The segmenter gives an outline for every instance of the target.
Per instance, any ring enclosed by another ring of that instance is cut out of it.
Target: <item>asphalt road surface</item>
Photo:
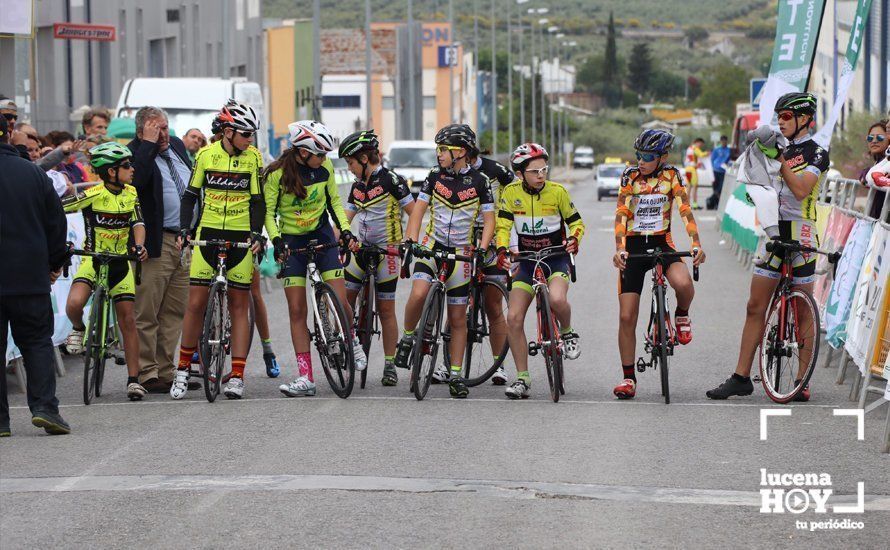
[[[319,394],[315,398],[285,399],[276,387],[295,372],[283,293],[277,286],[267,293],[275,347],[284,369],[280,379],[267,379],[257,345],[249,357],[244,400],[207,403],[201,390],[176,403],[165,395],[151,395],[141,404],[126,401],[124,367],[111,367],[104,394],[87,408],[80,403],[80,360],[66,358],[68,375],[58,381],[62,413],[74,428],[71,436],[49,437],[31,426],[23,394],[11,394],[13,437],[0,440],[0,545],[4,548],[77,547],[156,548],[271,547],[363,548],[368,547],[684,547],[768,548],[792,546],[827,547],[886,547],[890,517],[890,459],[878,451],[884,412],[865,417],[865,441],[856,440],[856,418],[833,416],[834,408],[850,408],[846,386],[834,385],[835,369],[819,367],[812,381],[813,400],[789,407],[793,416],[770,419],[767,441],[760,440],[760,410],[774,407],[758,387],[753,396],[712,403],[703,393],[723,380],[734,367],[750,277],[722,243],[711,212],[697,212],[707,257],[692,310],[694,342],[676,351],[671,370],[672,405],[664,405],[656,371],[640,374],[637,399],[618,403],[610,391],[622,378],[617,350],[617,274],[611,264],[614,202],[597,202],[589,171],[573,173],[572,195],[588,226],[578,261],[578,283],[570,290],[574,326],[582,336],[582,356],[566,366],[567,394],[557,405],[550,401],[541,358],[532,358],[532,399],[508,402],[501,387],[486,385],[471,389],[468,400],[450,400],[446,386],[433,386],[426,400],[418,403],[408,392],[405,373],[397,387],[381,387],[382,350],[378,341],[372,349],[368,387],[343,400],[335,396],[319,373]],[[772,474],[827,473],[831,484],[803,488],[835,491],[822,514],[798,492],[788,502],[799,513],[761,514],[761,468]],[[856,504],[859,482],[863,482],[865,513],[844,513],[831,507]],[[399,285],[400,304],[409,285]],[[677,245],[689,244],[681,229]]]

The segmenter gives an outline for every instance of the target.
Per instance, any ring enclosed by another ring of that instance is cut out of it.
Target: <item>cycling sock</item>
[[[635,366],[632,364],[628,365],[622,365],[623,375],[625,379],[630,379],[636,382],[635,370]]]
[[[315,382],[314,381],[311,356],[311,352],[298,352],[296,356],[299,374],[301,377],[304,376],[311,382]]]
[[[266,354],[274,354],[274,352],[272,346],[272,339],[270,338],[268,339],[262,339],[262,343],[263,353]]]
[[[138,384],[138,376],[128,376],[127,380],[127,384],[136,383]]]
[[[689,315],[689,313],[688,309],[680,309],[682,308],[677,307],[675,311],[675,317],[685,317]]]
[[[560,328],[560,334],[563,335],[573,332],[573,330],[571,326],[565,326]]]
[[[733,373],[732,376],[733,379],[739,382],[748,382],[750,381],[750,377],[745,377],[740,375],[736,373]]]
[[[394,359],[394,355],[385,355],[384,358],[386,363],[393,363]]]
[[[244,371],[246,363],[246,358],[240,357],[232,357],[232,377],[241,378],[243,379]]]
[[[414,330],[409,330],[405,329],[404,332],[404,336],[411,336],[414,334]]]
[[[530,375],[529,371],[525,370],[527,371],[521,371],[517,372],[517,379],[525,382],[527,386],[530,386]]]
[[[462,366],[451,365],[450,368],[451,378],[455,378],[460,376],[462,370]]]
[[[192,358],[197,348],[195,347],[191,347],[181,346],[180,351],[178,365],[178,370],[186,370],[190,368],[192,362]]]

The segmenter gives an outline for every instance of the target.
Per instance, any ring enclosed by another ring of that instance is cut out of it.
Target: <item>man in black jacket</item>
[[[54,316],[50,290],[67,258],[67,221],[58,196],[45,172],[29,161],[22,158],[17,150],[9,144],[8,122],[0,116],[0,256],[4,264],[0,272],[0,358],[3,368],[0,374],[0,437],[11,435],[6,382],[6,360],[8,332],[11,327],[12,336],[22,355],[27,381],[27,401],[32,414],[32,424],[53,435],[70,433],[70,427],[60,416],[56,397],[55,362],[52,340]]]
[[[142,279],[135,298],[136,325],[140,340],[140,369],[139,382],[151,393],[165,393],[169,391],[175,372],[174,355],[177,349],[188,297],[189,265],[180,265],[180,253],[175,239],[179,231],[179,209],[181,196],[189,182],[191,174],[191,162],[182,140],[170,135],[167,117],[163,110],[152,107],[143,107],[136,114],[136,138],[128,144],[134,156],[135,175],[132,185],[137,189],[146,229],[146,246],[150,258],[142,264]]]

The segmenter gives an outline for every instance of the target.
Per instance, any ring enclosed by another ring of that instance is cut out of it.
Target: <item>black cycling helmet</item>
[[[774,111],[776,112],[785,111],[791,111],[796,114],[804,114],[814,116],[817,110],[817,99],[813,94],[802,92],[792,92],[782,96],[777,100]]]
[[[379,151],[379,137],[375,134],[373,129],[369,130],[362,130],[351,134],[342,140],[338,150],[338,156],[344,159],[355,155],[364,151]]]
[[[470,154],[478,154],[478,149],[476,143],[476,133],[466,124],[452,124],[446,126],[439,130],[435,137],[435,144],[446,145],[465,148]]]
[[[642,132],[634,141],[634,150],[642,152],[647,152],[661,154],[667,154],[671,149],[675,139],[674,135],[664,130],[650,129]]]

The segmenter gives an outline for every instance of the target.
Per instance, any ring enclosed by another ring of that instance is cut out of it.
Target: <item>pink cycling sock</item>
[[[306,376],[310,382],[314,382],[311,356],[311,352],[298,352],[296,356],[299,374],[301,377]]]

